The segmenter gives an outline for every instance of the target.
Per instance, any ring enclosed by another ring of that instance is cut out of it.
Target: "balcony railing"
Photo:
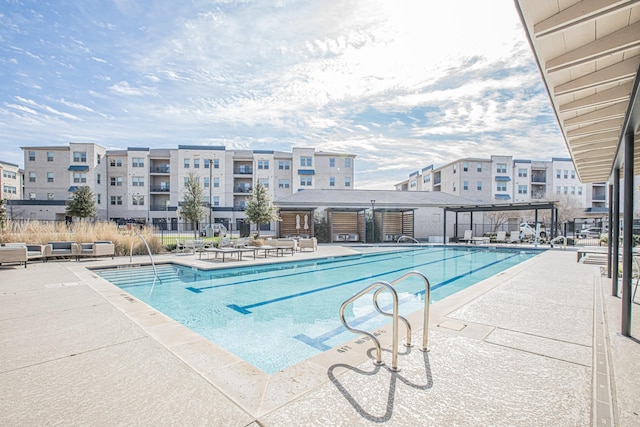
[[[234,168],[234,174],[251,174],[253,173],[253,169],[250,167],[236,167],[238,168]]]
[[[546,183],[546,176],[532,176],[531,178],[531,182],[534,183]]]
[[[252,188],[250,187],[235,187],[234,189],[234,193],[250,193],[252,192]]]
[[[150,192],[170,192],[170,187],[168,186],[154,186],[150,187]]]
[[[167,166],[156,166],[150,167],[150,173],[158,173],[169,174],[170,172],[170,166],[166,165]]]

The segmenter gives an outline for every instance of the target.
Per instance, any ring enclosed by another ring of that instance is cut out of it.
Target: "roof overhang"
[[[610,180],[614,168],[621,165],[625,134],[638,136],[640,124],[639,76],[640,66],[640,0],[613,1],[609,0],[556,1],[542,0],[514,0],[535,56],[567,146],[581,182],[600,182]],[[636,144],[635,164],[640,166],[640,144]]]

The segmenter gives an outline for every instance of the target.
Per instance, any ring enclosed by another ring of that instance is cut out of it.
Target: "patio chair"
[[[176,239],[176,253],[185,253],[186,247],[184,243],[184,242],[179,239]]]
[[[518,232],[516,231],[512,231],[510,234],[509,241],[507,241],[511,244],[516,243],[520,243],[520,236]]]
[[[465,242],[469,243],[472,241],[473,237],[473,231],[471,230],[465,230],[464,235],[463,237],[459,239],[459,242]]]
[[[498,243],[505,243],[507,242],[506,231],[498,231],[496,235],[495,241]]]

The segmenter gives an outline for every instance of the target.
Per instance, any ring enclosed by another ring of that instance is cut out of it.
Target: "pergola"
[[[470,213],[471,217],[471,222],[473,225],[473,212],[480,212],[513,211],[535,210],[535,223],[538,224],[538,210],[550,210],[551,216],[551,239],[555,238],[555,224],[557,220],[557,213],[558,209],[553,201],[546,201],[544,202],[517,203],[505,204],[486,204],[455,206],[447,206],[443,207],[444,212],[443,235],[446,236],[447,216],[447,212],[454,212],[456,228],[455,234],[457,237],[458,212]]]
[[[634,200],[634,176],[639,174],[635,166],[640,158],[640,147],[635,147],[640,121],[639,81],[640,49],[640,0],[592,0],[572,1],[514,0],[540,70],[559,125],[581,182],[609,182],[609,264],[608,273],[612,281],[612,295],[618,295],[618,258],[622,257],[622,319],[621,334],[631,336],[633,222]],[[621,200],[623,205],[622,256],[618,247],[620,224],[620,210]],[[622,177],[624,190],[621,195],[620,186]]]

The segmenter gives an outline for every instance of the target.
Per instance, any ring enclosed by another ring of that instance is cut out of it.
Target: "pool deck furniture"
[[[82,243],[77,245],[76,259],[79,260],[83,257],[98,258],[98,257],[109,256],[113,259],[115,255],[115,245],[110,241],[96,241],[92,243]]]
[[[200,259],[202,259],[202,253],[206,253],[208,258],[210,253],[214,253],[216,259],[220,254],[223,263],[225,260],[225,256],[235,256],[238,261],[242,261],[242,257],[244,253],[252,253],[255,260],[256,256],[256,252],[259,247],[240,247],[236,248],[232,247],[224,247],[220,248],[210,247],[204,247],[200,252]]]
[[[580,262],[583,258],[589,255],[605,255],[607,254],[607,250],[606,248],[602,248],[584,247],[586,248],[581,248],[576,251],[576,262]]]
[[[470,243],[472,242],[473,235],[473,231],[471,230],[465,230],[463,237],[459,239],[459,242]]]
[[[205,247],[204,240],[202,239],[190,239],[184,241],[184,249],[191,252],[193,254],[197,253],[195,252],[200,252]]]
[[[78,245],[76,242],[68,241],[60,241],[56,242],[49,242],[45,247],[44,256],[47,261],[52,258],[61,257],[75,257],[78,252]]]
[[[506,231],[499,231],[496,233],[495,242],[498,243],[505,243],[507,242]]]
[[[23,264],[25,269],[27,267],[28,255],[27,246],[23,245],[21,246],[6,246],[0,247],[0,264],[16,263]]]
[[[313,251],[317,251],[317,240],[314,236],[314,238],[303,238],[299,239],[298,243],[299,251],[303,251],[303,249],[310,249]]]

